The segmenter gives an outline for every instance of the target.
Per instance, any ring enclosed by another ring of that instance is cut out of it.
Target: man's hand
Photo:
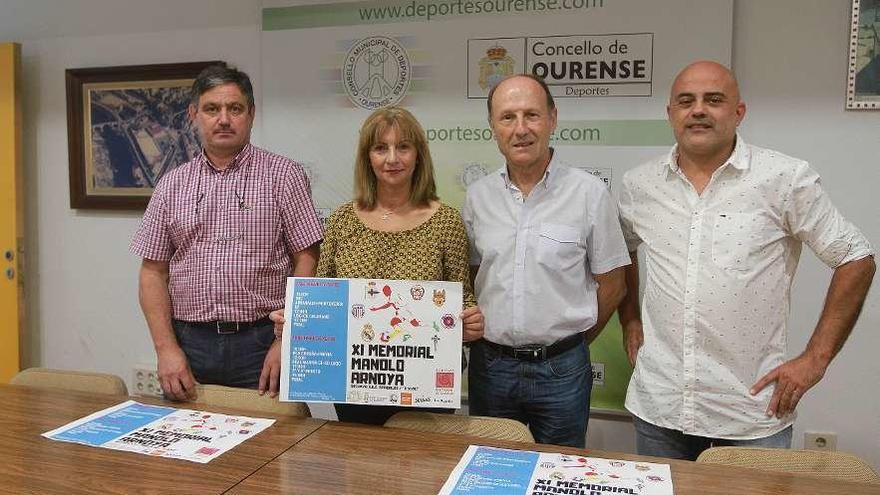
[[[632,367],[634,367],[637,357],[639,351],[644,342],[643,327],[641,320],[634,319],[623,325],[623,344],[629,361]]]
[[[473,306],[462,311],[459,316],[462,322],[463,330],[463,342],[470,342],[478,340],[483,337],[484,329],[484,319],[479,306]]]
[[[179,346],[175,346],[157,353],[158,363],[158,375],[161,386],[166,397],[178,401],[192,400],[196,398],[196,382],[187,361],[185,354]]]
[[[284,316],[284,308],[283,308],[270,312],[269,317],[274,325],[274,333],[277,338],[281,338],[283,331],[283,326],[285,321]]]
[[[780,418],[794,411],[799,401],[808,390],[821,380],[827,368],[827,364],[805,352],[799,356],[784,363],[768,373],[755,383],[750,391],[751,395],[756,395],[770,384],[775,382],[775,388],[766,412],[767,417],[775,416]]]
[[[271,398],[277,397],[279,390],[279,386],[281,367],[281,341],[276,339],[270,348],[265,358],[263,368],[259,380],[258,389],[261,396],[268,391]]]

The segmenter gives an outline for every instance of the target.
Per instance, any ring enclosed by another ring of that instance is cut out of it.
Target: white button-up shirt
[[[561,165],[554,156],[542,181],[524,198],[514,190],[505,166],[470,186],[462,214],[471,245],[471,264],[480,266],[475,282],[475,292],[485,318],[485,338],[490,341],[511,346],[534,344],[548,345],[570,335],[584,331],[595,325],[597,318],[597,285],[591,274],[602,274],[631,263],[619,225],[617,209],[602,181],[588,173]]]
[[[644,244],[646,281],[642,305],[644,340],[628,390],[625,406],[637,416],[653,424],[699,436],[730,439],[754,439],[772,435],[793,423],[795,414],[779,419],[764,415],[773,391],[772,385],[753,397],[748,390],[759,378],[784,362],[790,287],[804,242],[827,266],[834,267],[873,254],[865,237],[841,216],[821,187],[819,177],[806,162],[747,144],[738,136],[734,151],[726,163],[716,170],[700,196],[677,166],[677,150],[624,174],[620,203],[621,221],[630,252]]]

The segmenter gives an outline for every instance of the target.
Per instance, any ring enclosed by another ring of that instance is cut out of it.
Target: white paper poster
[[[281,400],[298,401],[455,408],[460,407],[462,333],[460,315],[462,308],[462,284],[455,282],[418,281],[368,279],[289,278],[285,307],[285,323],[282,348]]]
[[[611,493],[635,495],[673,495],[673,487],[669,465],[644,462],[637,462],[554,453],[544,453],[471,445],[440,490],[440,495],[472,495],[489,494],[524,495],[564,494],[573,495],[603,495]]]
[[[54,440],[156,456],[180,459],[201,463],[209,462],[272,425],[276,420],[219,414],[209,412],[143,404],[133,401],[126,401],[45,433],[41,436]]]

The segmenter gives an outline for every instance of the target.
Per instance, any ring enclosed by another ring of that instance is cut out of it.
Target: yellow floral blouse
[[[458,211],[442,203],[437,211],[426,221],[413,229],[397,232],[387,232],[370,229],[356,215],[353,204],[349,202],[341,206],[330,216],[321,249],[317,273],[318,277],[395,279],[406,280],[430,280],[459,282],[463,284],[464,304],[466,308],[476,305],[469,275],[468,252],[469,246],[464,226]]]

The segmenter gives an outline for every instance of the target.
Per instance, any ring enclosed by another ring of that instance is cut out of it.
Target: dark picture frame
[[[880,109],[880,0],[853,0],[851,9],[851,27],[849,45],[846,109]]]
[[[70,188],[70,207],[77,209],[144,209],[158,180],[164,172],[191,159],[200,149],[197,136],[186,114],[192,82],[199,72],[210,65],[226,65],[221,61],[198,62],[66,69],[66,82]]]

